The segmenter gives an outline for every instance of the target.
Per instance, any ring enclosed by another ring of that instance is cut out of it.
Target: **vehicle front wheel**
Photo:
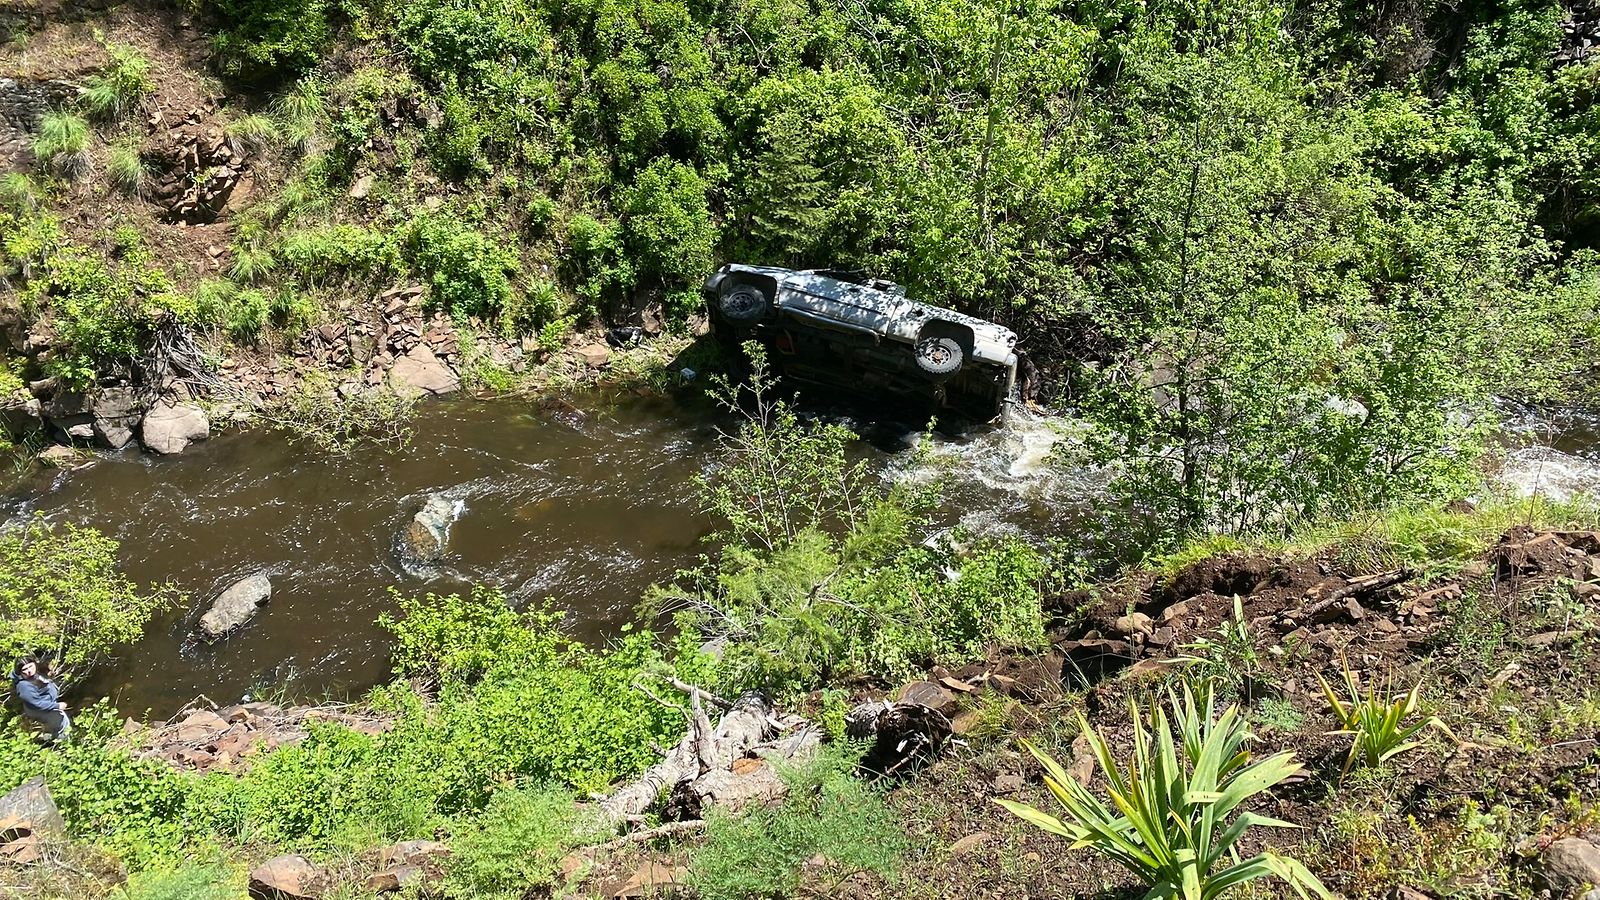
[[[755,323],[765,317],[770,306],[770,299],[758,287],[748,284],[735,284],[721,294],[718,301],[718,310],[727,321],[743,324]]]
[[[918,368],[926,375],[932,378],[942,378],[952,375],[960,369],[964,362],[964,353],[959,343],[952,337],[929,337],[923,339],[916,344],[914,356]]]

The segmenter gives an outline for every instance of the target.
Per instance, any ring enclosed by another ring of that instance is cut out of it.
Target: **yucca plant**
[[[1397,755],[1418,746],[1413,738],[1425,728],[1433,727],[1449,735],[1449,729],[1434,715],[1406,724],[1419,708],[1420,681],[1409,692],[1397,697],[1375,688],[1363,693],[1347,663],[1340,662],[1347,698],[1341,698],[1321,675],[1317,676],[1329,705],[1341,728],[1328,734],[1352,736],[1352,745],[1341,774],[1347,774],[1358,761],[1365,766],[1374,767]]]
[[[1025,742],[1027,749],[1047,769],[1046,785],[1066,812],[1061,818],[1010,800],[995,801],[1034,826],[1069,839],[1073,849],[1088,848],[1126,867],[1149,888],[1144,900],[1212,900],[1239,886],[1271,875],[1283,879],[1299,897],[1331,897],[1321,881],[1296,859],[1266,851],[1242,860],[1236,845],[1252,827],[1295,828],[1294,824],[1238,809],[1246,800],[1287,780],[1300,769],[1291,752],[1286,751],[1255,762],[1243,746],[1251,737],[1236,707],[1230,706],[1217,717],[1209,686],[1200,705],[1186,684],[1181,695],[1169,694],[1172,717],[1157,704],[1147,720],[1132,703],[1134,750],[1125,770],[1119,770],[1104,736],[1090,727],[1080,712],[1079,720],[1107,783],[1108,805],[1043,752]]]

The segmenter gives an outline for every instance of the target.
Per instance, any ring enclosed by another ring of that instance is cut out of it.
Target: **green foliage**
[[[1220,681],[1227,683],[1242,697],[1248,697],[1251,681],[1262,672],[1255,639],[1243,614],[1242,599],[1236,595],[1233,599],[1233,616],[1219,625],[1214,635],[1204,635],[1183,647],[1189,655],[1197,677],[1207,682]]]
[[[23,214],[30,213],[38,207],[40,198],[38,187],[26,173],[13,172],[0,176],[0,207],[14,214]]]
[[[136,146],[129,143],[114,144],[107,152],[106,174],[109,181],[116,190],[127,196],[142,196],[147,176],[147,169]]]
[[[142,590],[119,571],[116,558],[118,543],[94,529],[35,518],[0,535],[0,658],[11,659],[36,649],[49,649],[68,667],[84,669],[118,646],[136,640],[153,614],[175,602],[176,592],[165,585]]]
[[[1151,890],[1147,896],[1210,900],[1252,881],[1276,875],[1300,897],[1332,897],[1317,878],[1297,860],[1267,850],[1242,861],[1235,845],[1254,827],[1294,828],[1292,824],[1238,809],[1253,796],[1282,783],[1300,769],[1288,751],[1254,762],[1242,745],[1251,737],[1236,707],[1216,715],[1209,691],[1198,705],[1186,684],[1182,696],[1170,695],[1171,717],[1158,705],[1146,719],[1133,704],[1133,752],[1125,771],[1120,769],[1104,736],[1090,727],[1080,712],[1079,721],[1106,781],[1109,806],[1032,744],[1024,744],[1046,770],[1046,785],[1065,811],[1061,818],[1008,799],[994,801],[1036,827],[1090,849],[1128,869]]]
[[[668,287],[682,288],[698,284],[712,267],[712,255],[716,234],[707,203],[707,184],[693,168],[667,159],[658,159],[638,175],[620,203],[624,211],[625,245],[630,256],[637,259],[641,278],[653,280]],[[676,310],[679,315],[686,315],[699,298],[690,292],[690,300]]]
[[[475,316],[490,320],[512,303],[514,279],[520,264],[515,252],[461,219],[446,214],[426,214],[416,217],[398,238],[398,249],[416,273],[430,284],[429,303],[461,319]]]
[[[51,111],[42,117],[32,144],[36,158],[50,173],[74,180],[87,176],[92,166],[87,151],[90,134],[89,124],[80,117],[64,111]]]
[[[397,765],[417,767],[435,785],[430,791],[446,809],[481,805],[493,785],[508,777],[562,782],[581,790],[598,790],[656,760],[651,742],[671,743],[682,729],[681,713],[662,707],[632,686],[643,673],[666,667],[648,633],[629,633],[606,651],[592,650],[559,634],[560,614],[538,609],[519,614],[508,610],[502,594],[480,587],[466,597],[456,595],[399,600],[401,615],[384,622],[395,633],[397,673],[438,675],[441,683],[439,699],[430,716],[407,717],[390,740],[435,749],[426,758],[404,759]]]
[[[151,62],[132,46],[106,42],[105,49],[111,60],[110,66],[87,79],[80,97],[80,105],[90,117],[106,121],[119,119],[156,87],[151,79]]]
[[[171,869],[160,869],[131,873],[127,884],[116,893],[117,900],[229,900],[238,896],[240,887],[236,876],[223,866],[197,863],[187,863]]]
[[[215,38],[215,52],[219,67],[228,74],[245,78],[259,78],[298,74],[314,65],[333,38],[331,15],[339,6],[326,0],[202,0],[201,7],[213,16],[222,29]]]
[[[170,287],[165,274],[151,266],[149,249],[137,245],[120,250],[121,259],[112,264],[85,248],[71,244],[38,249],[44,263],[33,274],[22,295],[25,307],[36,315],[48,312],[65,348],[45,365],[47,370],[80,389],[93,383],[99,374],[120,366],[126,368],[141,351],[141,342],[148,331],[151,311],[160,309]]]
[[[707,819],[706,841],[690,858],[690,882],[703,900],[742,900],[753,897],[793,897],[799,887],[801,866],[814,857],[826,859],[825,868],[814,875],[833,890],[857,872],[874,872],[892,878],[910,844],[900,823],[900,815],[889,806],[878,789],[852,777],[855,759],[850,753],[830,750],[784,775],[791,792],[779,808],[761,808],[738,818],[715,812]]]
[[[956,665],[982,655],[988,646],[1037,647],[1043,640],[1041,590],[1050,572],[1039,552],[1017,539],[977,540],[961,553],[950,548],[959,538],[937,549],[917,543],[935,497],[931,489],[907,486],[884,487],[850,451],[856,437],[838,424],[804,424],[789,405],[774,398],[759,348],[751,347],[755,370],[742,406],[740,389],[722,382],[719,399],[740,419],[737,429],[724,435],[716,465],[700,484],[702,503],[726,525],[714,538],[721,544],[716,560],[682,575],[693,585],[654,589],[646,606],[693,609],[705,616],[702,627],[727,639],[719,674],[732,687],[803,691],[821,682],[861,675],[896,680],[936,661]]]
[[[446,889],[452,897],[512,900],[526,896],[531,889],[551,887],[558,875],[558,865],[567,851],[604,832],[579,809],[571,791],[555,785],[530,788],[510,787],[495,792],[484,811],[463,822],[451,835],[451,854],[446,863]]]
[[[413,437],[412,421],[415,410],[415,402],[382,386],[340,391],[333,377],[314,370],[302,373],[298,389],[278,408],[267,415],[268,420],[293,440],[309,443],[325,454],[344,455],[363,447],[375,447],[392,453],[403,451]],[[245,303],[256,302],[260,295],[241,291]],[[235,313],[252,316],[255,309],[235,307]]]
[[[1431,727],[1448,731],[1437,717],[1431,716],[1406,724],[1419,707],[1420,682],[1403,696],[1390,696],[1374,687],[1363,693],[1347,663],[1342,666],[1345,695],[1341,698],[1321,675],[1317,676],[1331,711],[1342,727],[1331,734],[1349,735],[1353,742],[1344,767],[1345,774],[1357,763],[1375,768],[1391,758],[1418,746],[1413,738],[1425,728]]]

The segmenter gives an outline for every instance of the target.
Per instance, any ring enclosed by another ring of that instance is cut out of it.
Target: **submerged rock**
[[[449,528],[464,506],[462,501],[451,499],[442,494],[431,494],[422,508],[411,520],[404,533],[404,550],[415,560],[426,563],[436,561],[443,556],[447,546]]]
[[[206,440],[209,436],[209,421],[204,411],[196,405],[181,403],[162,403],[153,407],[144,418],[141,429],[141,439],[145,446],[155,453],[166,455],[179,453],[191,443]]]
[[[248,622],[271,596],[271,582],[265,575],[256,574],[236,582],[221,594],[199,621],[202,634],[210,638],[217,638]]]

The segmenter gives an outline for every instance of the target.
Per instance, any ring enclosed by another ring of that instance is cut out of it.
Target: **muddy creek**
[[[583,639],[602,640],[631,619],[643,589],[696,560],[714,523],[699,510],[693,480],[713,458],[718,424],[703,408],[690,410],[669,400],[630,398],[618,401],[589,400],[584,409],[541,410],[513,401],[431,403],[418,412],[413,443],[403,452],[359,451],[347,456],[326,455],[262,429],[213,438],[174,457],[110,453],[92,466],[26,483],[6,499],[5,518],[33,515],[95,527],[119,540],[122,569],[138,583],[173,582],[187,599],[152,622],[141,641],[95,671],[79,698],[109,696],[125,712],[163,717],[201,694],[223,704],[253,693],[307,700],[358,693],[388,677],[388,635],[374,621],[393,606],[391,589],[407,593],[464,591],[474,582],[500,587],[520,605],[546,597],[569,612],[569,629]],[[1039,533],[1055,527],[1066,509],[1050,499],[1059,478],[1044,460],[1057,436],[1048,421],[1028,419],[1009,430],[938,442],[937,470],[955,475],[941,520],[985,530],[1007,528]],[[196,622],[223,588],[258,572],[272,580],[272,598],[250,623],[215,644],[196,639]],[[434,567],[419,567],[399,553],[399,535],[430,493],[437,492],[460,504],[445,557]],[[861,447],[884,477],[923,477],[890,439],[891,449]]]
[[[80,700],[107,695],[126,713],[164,717],[200,695],[225,704],[249,694],[307,700],[355,695],[387,678],[389,641],[375,619],[393,606],[392,591],[449,593],[482,583],[503,589],[519,606],[545,597],[569,612],[569,631],[586,640],[603,640],[631,619],[644,588],[695,562],[714,523],[699,508],[693,481],[713,460],[719,423],[705,408],[629,396],[623,399],[589,398],[576,407],[544,410],[516,401],[430,403],[418,412],[412,444],[399,454],[368,450],[331,456],[262,429],[220,436],[167,459],[128,451],[20,486],[4,501],[3,518],[34,515],[96,527],[119,540],[122,569],[138,583],[172,582],[187,599],[152,622],[143,639],[100,668],[77,692]],[[875,425],[858,449],[885,479],[943,478],[947,485],[936,522],[982,534],[1009,532],[1045,539],[1094,531],[1087,500],[1103,488],[1106,473],[1050,461],[1075,444],[1073,423],[1018,413],[1007,428],[935,440],[927,455],[905,452],[918,436]],[[1600,416],[1507,409],[1503,479],[1516,491],[1563,497],[1600,487]],[[215,644],[196,639],[196,622],[223,588],[258,572],[272,579],[272,599],[250,623]],[[437,492],[459,507],[445,556],[436,566],[417,566],[400,553],[400,534],[428,496]]]

